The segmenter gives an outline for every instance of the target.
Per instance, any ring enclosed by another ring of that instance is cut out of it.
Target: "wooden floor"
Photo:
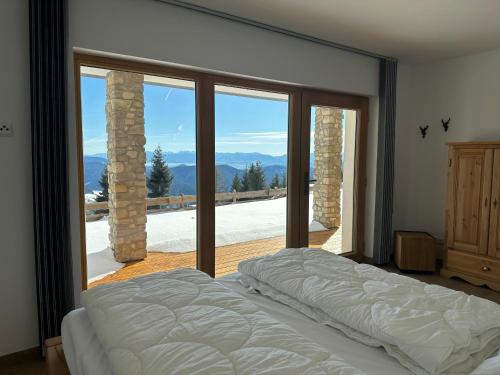
[[[196,268],[196,252],[191,252],[178,253],[170,252],[166,253],[162,252],[148,252],[147,258],[143,261],[131,262],[121,269],[116,272],[89,284],[89,288],[99,285],[117,281],[124,281],[139,276],[161,271],[167,271],[179,268]],[[240,261],[253,257],[271,254],[285,247],[285,237],[281,236],[218,247],[215,252],[216,264],[216,277],[223,276],[237,271],[237,266]],[[327,230],[318,232],[311,232],[309,236],[310,247],[321,247],[331,238],[335,239],[337,236],[336,230]]]
[[[89,288],[99,285],[117,281],[122,281],[154,272],[167,271],[179,268],[196,268],[196,256],[194,252],[177,253],[149,252],[147,258],[143,261],[131,262],[118,271],[90,284]],[[245,242],[216,248],[216,277],[222,276],[236,272],[238,263],[245,259],[274,253],[285,246],[285,236]],[[477,287],[458,279],[449,279],[441,277],[438,273],[427,274],[403,273],[407,276],[412,277],[431,284],[435,284],[461,291],[500,303],[500,294],[486,287]],[[335,252],[339,252],[341,248],[341,229],[316,232],[309,233],[310,247],[322,247]],[[402,273],[393,264],[382,267],[391,272]]]
[[[429,284],[436,284],[451,289],[462,291],[467,294],[476,296],[487,299],[500,304],[500,292],[497,292],[485,286],[478,287],[457,278],[448,279],[440,276],[438,272],[432,273],[414,273],[402,272],[394,265],[387,265],[382,267],[384,269],[389,272],[397,273],[420,280]]]
[[[42,358],[38,349],[29,349],[29,350],[11,355],[5,356],[0,358],[0,375],[49,375],[48,369],[45,362]]]

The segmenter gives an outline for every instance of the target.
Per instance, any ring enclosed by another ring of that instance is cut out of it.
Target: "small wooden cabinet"
[[[64,348],[63,350],[62,340],[60,336],[56,337],[50,338],[45,341],[46,360],[48,372],[49,375],[71,375],[69,370],[67,364],[64,354]]]
[[[476,285],[487,285],[493,289],[500,290],[500,142],[466,142],[449,144],[448,171],[448,188],[446,218],[446,237],[445,242],[444,265],[441,271],[442,275],[448,277],[458,276]]]
[[[436,267],[436,242],[434,237],[427,233],[423,232],[397,231],[395,232],[394,251],[394,257],[396,265],[400,270],[413,271],[421,271],[434,272]]]

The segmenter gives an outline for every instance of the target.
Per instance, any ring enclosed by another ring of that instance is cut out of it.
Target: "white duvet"
[[[387,272],[376,267],[365,264],[359,264],[346,258],[321,250],[304,248],[300,249],[284,249],[273,255],[255,258],[241,262],[239,268],[242,283],[247,286],[299,310],[314,319],[342,330],[348,336],[369,345],[383,346],[389,354],[395,357],[405,366],[416,374],[469,374],[486,358],[492,355],[500,347],[500,304],[435,285],[431,285],[403,276]]]
[[[101,344],[105,350],[114,373],[118,375],[205,374],[363,374],[326,350],[301,336],[287,326],[275,320],[252,304],[200,271],[184,269],[170,272],[153,274],[128,281],[95,287],[82,294],[82,301]]]

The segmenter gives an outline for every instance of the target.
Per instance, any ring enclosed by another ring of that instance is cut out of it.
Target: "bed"
[[[438,374],[473,374],[487,360],[497,354],[500,346],[500,305],[488,300],[436,285],[428,284],[402,275],[394,274],[368,264],[360,264],[344,257],[320,249],[302,248],[285,248],[274,254],[249,259],[239,263],[238,270],[241,274],[240,282],[251,291],[260,293],[289,306],[327,327],[335,327],[351,338],[369,346],[383,347],[387,354],[395,358],[404,366],[417,375]],[[495,374],[500,374],[498,367]]]
[[[363,373],[376,375],[389,374],[412,374],[409,370],[401,365],[397,360],[389,356],[382,348],[365,345],[349,338],[338,330],[316,321],[292,308],[259,293],[253,293],[242,285],[242,274],[235,274],[216,279],[217,283],[223,285],[234,294],[256,306],[257,311],[265,313],[278,322],[283,323],[297,332],[304,340],[308,340],[319,348],[333,354],[350,366]],[[62,337],[65,355],[68,366],[73,375],[112,374],[112,366],[104,348],[97,336],[94,329],[95,323],[95,313],[91,309],[80,308],[67,315],[63,322],[62,329]],[[486,360],[473,375],[492,375],[500,373],[500,355]],[[346,373],[352,373],[349,368]],[[91,323],[90,317],[94,317]],[[193,335],[198,334],[194,330]]]
[[[315,375],[367,375],[334,353],[301,335],[287,325],[263,311],[247,299],[216,281],[203,272],[192,269],[178,269],[173,271],[153,273],[126,281],[103,285],[83,292],[81,300],[86,313],[73,312],[63,323],[63,345],[67,351],[67,362],[73,374],[79,373],[133,375],[179,374],[206,375],[260,374]],[[85,322],[84,315],[92,324],[74,324]]]
[[[341,333],[332,328],[325,329],[325,327],[294,310],[278,302],[273,301],[266,297],[255,293],[251,294],[246,291],[238,280],[239,275],[237,273],[217,279],[220,283],[248,299],[262,310],[281,322],[285,323],[302,335],[341,357],[348,363],[370,375],[407,375],[412,373],[399,365],[397,361],[386,355],[382,349],[369,347],[354,341],[346,337]],[[62,338],[66,360],[72,375],[112,375],[111,369],[105,353],[97,337],[84,307],[71,312],[63,321],[62,330]]]

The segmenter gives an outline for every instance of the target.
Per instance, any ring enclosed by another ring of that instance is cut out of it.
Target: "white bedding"
[[[306,249],[284,249],[276,254],[244,261],[239,264],[243,284],[284,303],[288,304],[318,321],[338,328],[354,339],[369,345],[382,345],[389,353],[414,372],[436,374],[443,373],[468,374],[486,358],[494,353],[500,345],[500,306],[492,302],[434,285],[429,285],[401,275],[391,274],[370,265],[356,263],[350,260],[322,250]]]
[[[100,286],[82,293],[82,301],[95,332],[106,354],[112,371],[119,375],[154,374],[358,374],[363,373],[349,365],[327,350],[301,336],[285,325],[274,319],[243,298],[201,272],[194,270],[185,269],[162,273],[157,273],[128,281]]]
[[[69,370],[72,375],[113,375],[110,365],[105,352],[96,335],[85,309],[79,308],[68,313],[63,320],[61,330],[64,353]]]
[[[394,359],[390,357],[380,348],[369,347],[352,340],[333,328],[325,327],[291,308],[257,293],[248,293],[239,280],[239,274],[235,273],[215,280],[244,297],[275,319],[286,324],[305,337],[333,353],[337,354],[350,364],[370,375],[411,375],[411,372],[404,368]],[[63,321],[62,328],[62,337],[66,359],[72,375],[112,375],[105,353],[96,335],[84,307],[70,312]]]

